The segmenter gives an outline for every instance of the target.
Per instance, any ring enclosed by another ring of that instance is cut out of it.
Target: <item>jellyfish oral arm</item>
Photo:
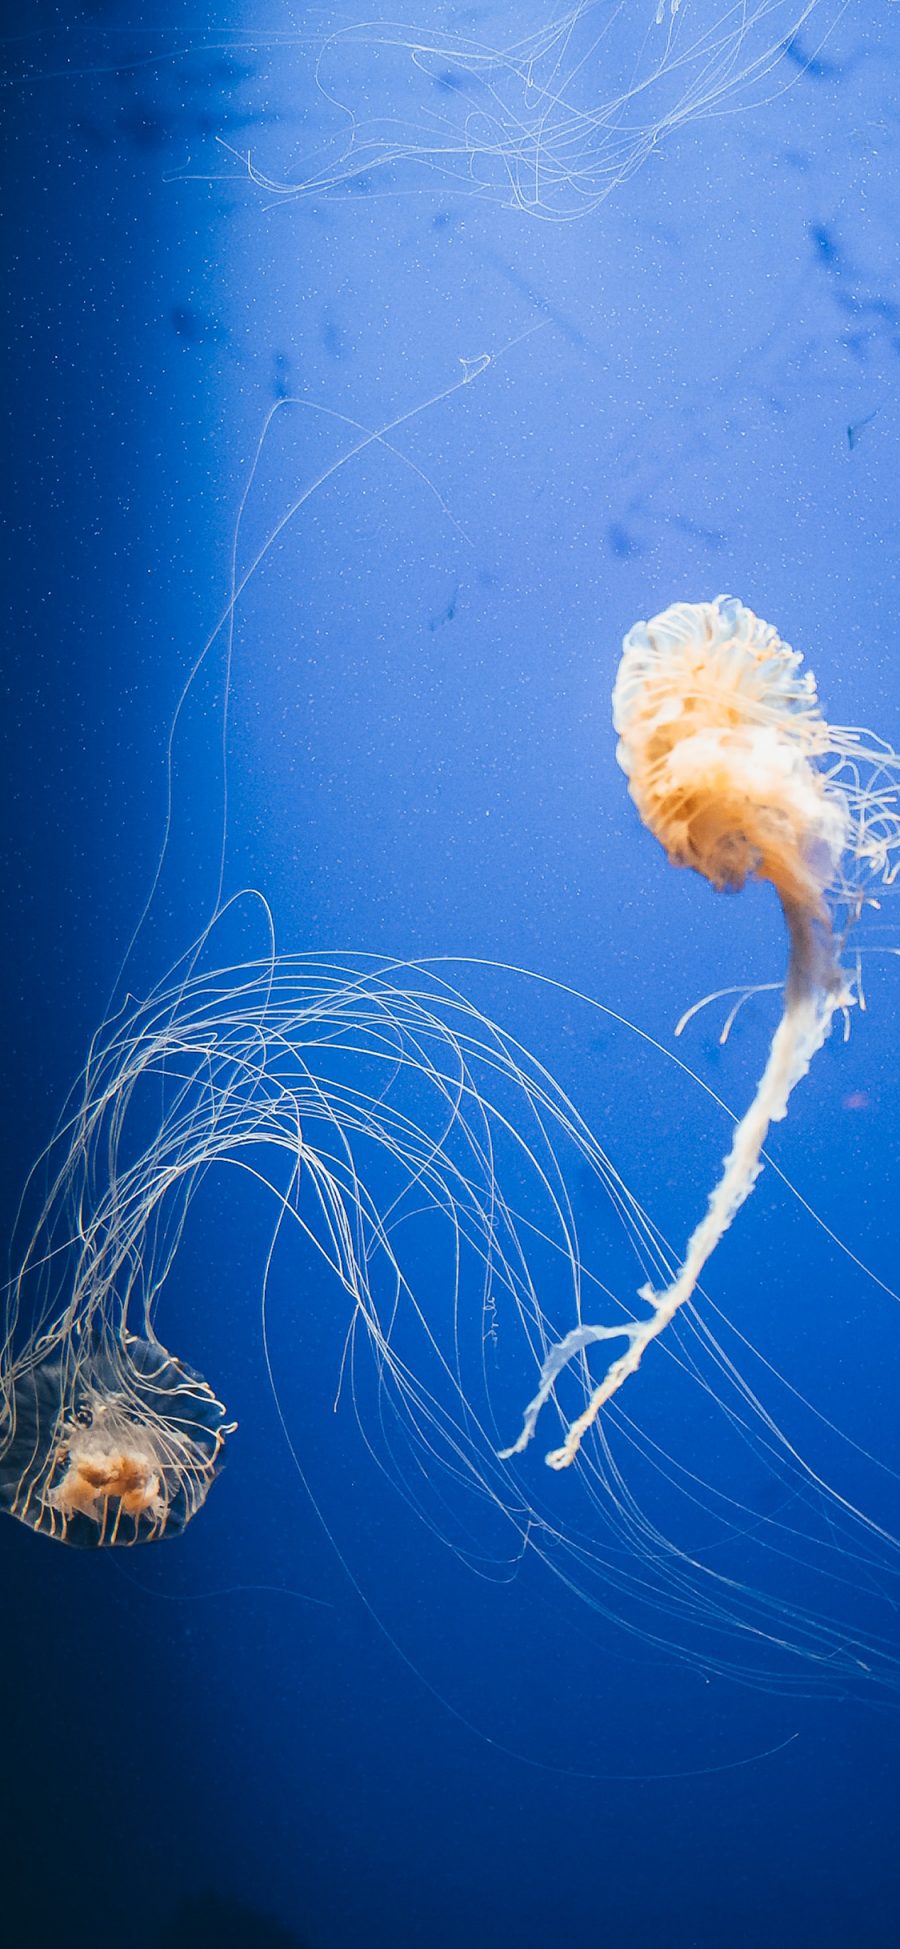
[[[506,1460],[523,1451],[533,1436],[539,1413],[550,1397],[557,1378],[571,1360],[597,1342],[626,1336],[632,1344],[643,1333],[643,1322],[624,1322],[614,1326],[583,1324],[573,1329],[551,1349],[542,1367],[539,1389],[524,1411],[522,1431],[514,1444],[499,1452],[499,1459]],[[621,1382],[617,1379],[610,1385],[613,1376],[622,1368],[621,1380],[625,1378],[624,1368],[631,1351],[629,1347],[629,1352],[612,1363],[603,1382],[592,1397],[592,1407],[596,1399],[595,1414]],[[633,1371],[640,1360],[641,1348],[628,1371]]]
[[[679,1309],[693,1296],[704,1268],[751,1191],[762,1168],[762,1151],[770,1125],[785,1116],[791,1094],[827,1037],[836,1011],[847,1002],[845,983],[823,931],[802,912],[784,908],[791,941],[784,1013],[772,1041],[767,1064],[751,1106],[737,1125],[723,1171],[711,1195],[706,1212],[689,1239],[684,1259],[671,1285],[658,1292],[645,1285],[638,1296],[652,1309],[647,1319],[613,1326],[583,1324],[571,1331],[549,1353],[542,1369],[539,1389],[525,1411],[521,1434],[513,1445],[502,1452],[501,1459],[508,1459],[529,1445],[539,1415],[564,1367],[592,1344],[625,1337],[629,1346],[611,1362],[601,1381],[594,1387],[584,1411],[569,1424],[562,1446],[546,1454],[546,1464],[559,1471],[574,1462],[582,1440],[604,1406],[639,1367],[646,1347],[661,1334]]]

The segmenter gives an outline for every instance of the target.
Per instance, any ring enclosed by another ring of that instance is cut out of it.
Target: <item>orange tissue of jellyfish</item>
[[[69,1513],[76,1511],[100,1523],[109,1504],[117,1502],[128,1516],[139,1516],[150,1510],[158,1520],[163,1510],[160,1477],[149,1458],[134,1452],[111,1451],[92,1439],[86,1444],[73,1439],[61,1452],[60,1459],[65,1461],[65,1475],[50,1495],[54,1506]]]

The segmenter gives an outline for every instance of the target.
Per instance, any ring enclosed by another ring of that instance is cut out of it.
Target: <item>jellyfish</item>
[[[534,1198],[543,1198],[542,1238],[555,1231],[554,1255],[578,1289],[579,1256],[563,1173],[548,1131],[570,1134],[602,1179],[608,1163],[544,1072],[451,987],[414,969],[318,962],[315,957],[267,955],[255,963],[209,969],[197,965],[209,936],[190,950],[174,981],[124,1005],[99,1029],[67,1114],[25,1193],[38,1209],[20,1224],[19,1269],[7,1287],[0,1353],[0,1508],[45,1536],[80,1546],[132,1545],[177,1536],[203,1507],[236,1424],[201,1373],[168,1350],[158,1332],[189,1210],[212,1169],[241,1170],[269,1192],[275,1213],[265,1266],[281,1233],[293,1224],[345,1297],[348,1360],[360,1332],[372,1348],[381,1393],[393,1391],[417,1447],[446,1442],[478,1493],[497,1435],[454,1375],[454,1347],[440,1347],[435,1316],[458,1314],[463,1286],[494,1317],[505,1296],[516,1317],[540,1332]],[[427,1247],[428,1300],[417,1291],[421,1225],[436,1222],[445,1230],[445,1275]],[[531,1185],[527,1225],[502,1187],[499,1160],[502,1146]],[[425,1383],[419,1353],[400,1351],[403,1337],[416,1329],[437,1359],[437,1381]],[[436,1399],[441,1380],[450,1380],[450,1406]]]
[[[617,755],[639,815],[675,865],[692,867],[720,891],[737,892],[753,877],[769,882],[779,898],[788,936],[788,962],[782,1013],[753,1102],[737,1124],[724,1166],[674,1277],[659,1290],[647,1283],[639,1291],[647,1316],[616,1324],[579,1324],[550,1350],[516,1442],[502,1452],[504,1459],[524,1450],[561,1371],[589,1346],[625,1339],[625,1351],[614,1357],[547,1462],[554,1470],[569,1467],[603,1407],[639,1368],[645,1351],[695,1293],[704,1268],[755,1185],[770,1124],[785,1118],[790,1097],[828,1035],[836,1013],[854,1002],[853,980],[841,963],[842,934],[868,901],[877,905],[870,885],[894,879],[900,842],[896,755],[890,747],[858,729],[831,726],[822,715],[812,674],[801,669],[802,658],[768,625],[735,598],[721,596],[711,603],[673,605],[626,636],[613,694]]]
[[[0,1506],[35,1530],[82,1547],[148,1541],[179,1533],[204,1502],[219,1465],[225,1439],[234,1429],[206,1381],[150,1337],[140,1337],[125,1328],[111,1337],[90,1334],[83,1345],[38,1344],[16,1363],[12,1385],[4,1391],[5,1432],[0,1434]]]

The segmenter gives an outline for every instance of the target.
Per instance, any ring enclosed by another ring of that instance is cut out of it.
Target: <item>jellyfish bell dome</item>
[[[637,624],[626,636],[613,695],[613,720],[619,736],[617,755],[642,821],[663,845],[671,863],[695,868],[719,890],[739,891],[752,876],[770,880],[784,902],[825,917],[824,897],[835,876],[850,833],[846,796],[814,764],[830,747],[830,729],[821,715],[813,673],[801,670],[802,656],[735,597],[719,596],[713,603],[676,603],[650,621]]]
[[[36,1347],[7,1380],[0,1433],[0,1507],[40,1533],[83,1547],[153,1541],[180,1533],[202,1505],[221,1463],[224,1440],[236,1424],[225,1422],[225,1410],[201,1376],[174,1357],[157,1341],[127,1333],[111,1345],[92,1335],[79,1345],[49,1339]]]

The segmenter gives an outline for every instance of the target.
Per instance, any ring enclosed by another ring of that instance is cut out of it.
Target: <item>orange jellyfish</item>
[[[896,785],[898,758],[891,748],[865,732],[828,725],[820,710],[813,675],[801,670],[802,657],[737,599],[721,596],[711,603],[677,603],[627,634],[613,694],[618,759],[643,822],[660,841],[672,863],[700,871],[717,890],[739,891],[752,876],[771,882],[781,902],[788,934],[789,954],[783,1011],[754,1100],[738,1124],[723,1169],[672,1282],[659,1291],[646,1284],[638,1294],[649,1310],[647,1317],[613,1325],[579,1324],[551,1350],[542,1366],[539,1390],[525,1410],[522,1433],[503,1458],[523,1450],[561,1371],[594,1343],[625,1339],[625,1351],[613,1359],[547,1463],[556,1470],[569,1466],[603,1406],[639,1367],[645,1351],[694,1293],[705,1266],[755,1185],[770,1124],[785,1117],[790,1096],[829,1033],[835,1013],[854,1001],[852,981],[841,965],[840,916],[847,925],[860,913],[873,879],[889,883],[897,872],[900,823]]]

